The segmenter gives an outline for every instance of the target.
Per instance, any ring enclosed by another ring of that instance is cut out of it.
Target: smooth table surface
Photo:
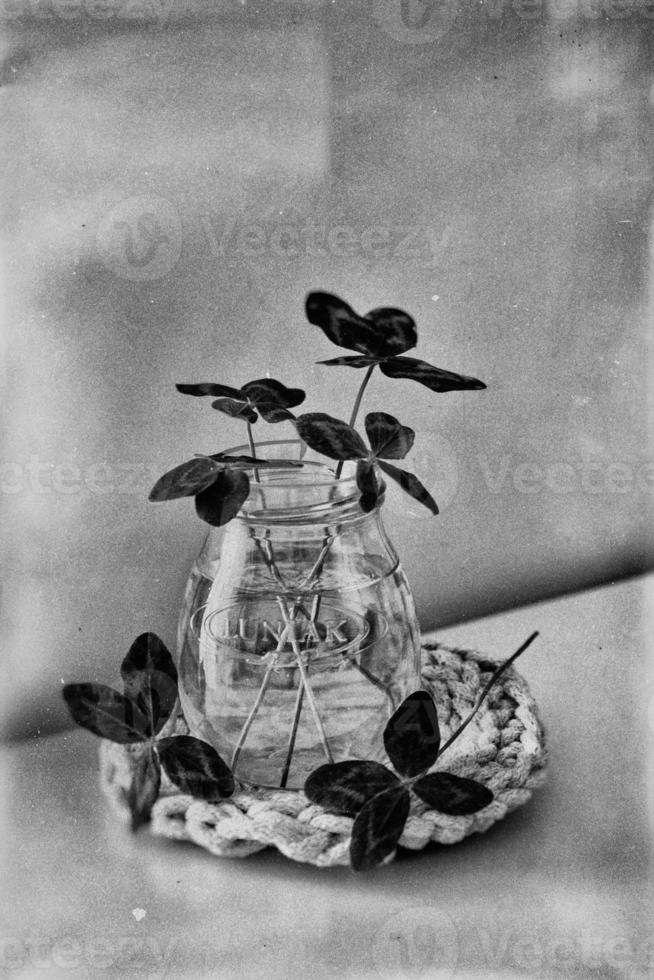
[[[437,978],[508,977],[647,977],[654,971],[654,947],[648,879],[650,862],[652,691],[647,645],[647,598],[652,580],[630,581],[544,603],[441,631],[441,641],[479,648],[501,661],[535,628],[542,632],[520,665],[539,703],[549,732],[550,777],[529,804],[484,834],[454,846],[402,854],[390,867],[362,876],[343,868],[324,870],[293,864],[270,850],[241,862],[215,858],[194,847],[127,833],[105,808],[97,786],[97,740],[81,730],[5,747],[0,754],[4,792],[0,977],[294,978],[361,977]]]

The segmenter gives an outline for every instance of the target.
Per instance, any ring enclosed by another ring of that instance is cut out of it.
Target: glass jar
[[[213,745],[244,784],[301,789],[307,776],[323,762],[351,759],[384,759],[382,732],[390,715],[410,692],[421,686],[419,629],[409,585],[381,521],[382,494],[374,511],[364,514],[359,505],[353,465],[347,464],[338,481],[329,465],[304,459],[298,468],[259,469],[250,473],[251,493],[238,514],[225,528],[211,530],[189,578],[179,625],[179,670],[181,703],[192,734]],[[301,443],[297,441],[259,445],[258,456],[299,459]],[[241,446],[232,453],[249,452]]]

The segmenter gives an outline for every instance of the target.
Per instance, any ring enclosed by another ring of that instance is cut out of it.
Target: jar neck
[[[248,497],[234,520],[252,525],[268,525],[291,524],[324,526],[328,524],[349,524],[367,519],[379,511],[384,499],[384,483],[379,477],[381,492],[376,506],[369,514],[362,511],[360,504],[360,492],[356,482],[356,462],[345,461],[338,479],[333,468],[322,459],[299,458],[301,443],[297,440],[287,442],[263,443],[256,446],[257,456],[268,461],[281,459],[293,462],[294,466],[252,468],[249,472],[250,490]],[[248,447],[235,447],[229,454],[251,454]]]
[[[253,526],[268,525],[272,526],[289,525],[318,526],[337,525],[342,527],[376,519],[384,501],[384,492],[380,493],[376,506],[368,513],[362,510],[359,502],[360,492],[352,480],[352,486],[339,487],[337,483],[306,485],[280,486],[273,483],[251,484],[250,495],[233,521]]]

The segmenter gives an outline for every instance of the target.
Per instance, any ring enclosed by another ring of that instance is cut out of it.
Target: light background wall
[[[2,715],[8,736],[56,727],[66,720],[57,695],[62,678],[110,680],[134,635],[150,628],[173,644],[181,589],[205,533],[189,502],[153,506],[145,498],[157,475],[195,452],[210,452],[242,441],[241,426],[174,392],[175,381],[214,380],[237,385],[266,373],[309,390],[306,408],[347,416],[361,374],[313,365],[338,351],[303,317],[304,295],[316,287],[339,293],[361,312],[379,304],[405,307],[419,323],[418,357],[486,380],[488,391],[434,395],[417,385],[374,377],[365,406],[392,412],[419,432],[410,462],[442,506],[437,519],[389,494],[386,523],[411,579],[424,627],[437,626],[637,572],[652,565],[651,501],[654,472],[649,461],[647,251],[650,218],[653,12],[646,3],[611,5],[598,17],[587,4],[333,2],[149,4],[24,1],[4,4],[4,270],[7,294],[2,475]]]

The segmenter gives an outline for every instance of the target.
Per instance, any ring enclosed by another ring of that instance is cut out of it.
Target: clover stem
[[[354,426],[365,390],[375,368],[376,364],[372,364],[368,368],[360,387],[355,401],[349,423],[352,428]]]
[[[536,630],[528,638],[519,648],[516,652],[505,661],[497,668],[484,688],[474,708],[465,720],[454,733],[440,749],[438,755],[438,759],[442,755],[449,746],[456,740],[471,721],[478,711],[493,685],[510,665],[529,647],[539,634]]]
[[[365,376],[361,384],[355,400],[349,423],[350,427],[354,426],[365,390],[374,370],[376,362],[367,368]],[[340,460],[335,473],[335,478],[339,480],[343,467],[344,460]]]
[[[298,687],[291,730],[288,743],[287,754],[280,782],[280,788],[286,787],[290,770],[303,703],[305,687],[301,682]],[[310,623],[314,623],[318,614],[321,596],[316,594],[313,599],[310,617]],[[293,613],[295,615],[295,605]],[[309,640],[309,634],[306,639]]]
[[[255,459],[257,458],[255,444],[254,444],[252,428],[250,421],[246,420],[247,435],[251,456]],[[255,482],[260,483],[259,471],[255,466],[253,473]]]
[[[267,689],[272,671],[278,659],[276,654],[271,659],[268,665],[255,701],[245,722],[241,731],[231,759],[231,769],[235,774],[236,765],[247,736],[261,705]]]
[[[328,527],[324,528],[323,545],[316,563],[302,586],[307,587],[313,584],[313,580],[318,577],[322,570],[323,565],[332,544],[340,532],[342,526],[338,525],[334,534],[330,535]],[[382,682],[354,660],[351,664],[371,683],[380,690],[392,701],[389,690]],[[314,598],[309,622],[313,624],[316,620],[320,610],[322,595],[318,593]]]
[[[251,423],[246,420],[247,436],[251,454],[252,458],[256,458],[256,451],[253,439],[253,435]]]
[[[286,584],[277,567],[272,549],[272,545],[268,537],[265,538],[267,549],[260,539],[255,535],[254,529],[250,529],[250,535],[253,539],[262,556],[267,569],[281,587],[285,590]]]
[[[285,626],[277,647],[277,652],[281,649],[287,638],[290,640],[301,676],[300,690],[305,691],[328,762],[333,762],[333,757],[327,741],[304,664],[302,660],[300,647],[296,637],[294,624],[300,604],[296,600],[290,612],[283,596],[278,595],[277,600]],[[248,733],[261,704],[270,679],[270,673],[276,661],[276,657],[268,667],[254,705],[241,731],[232,760],[232,770],[239,755]],[[251,529],[251,535],[260,551],[269,570],[282,588],[286,589],[286,585],[276,564],[270,541],[266,538],[267,549]],[[287,780],[292,758],[304,695],[298,693],[284,770],[281,780]],[[315,622],[320,606],[321,595],[314,595],[310,617],[310,623]],[[321,554],[320,565],[324,560],[331,542],[324,541]],[[318,560],[311,574],[320,566]],[[279,784],[284,787],[285,782]]]
[[[295,622],[290,618],[288,608],[283,597],[278,596],[277,601],[285,623],[289,631],[289,638],[294,652],[309,705],[313,714],[317,730],[328,762],[333,763],[333,756],[329,747],[310,683],[302,658],[300,647],[295,632]]]
[[[321,550],[316,560],[305,581],[302,585],[302,589],[311,587],[315,579],[320,576],[325,560],[333,542],[340,531],[340,525],[333,536],[329,534],[329,529],[326,527],[323,534],[323,540]]]
[[[287,784],[294,750],[296,737],[304,698],[304,685],[300,683],[297,693],[294,711],[294,715],[288,745],[286,758],[280,782],[280,788],[285,788]]]
[[[317,559],[307,577],[303,583],[301,588],[313,588],[315,580],[319,578],[331,546],[341,530],[341,526],[337,525],[334,535],[330,534],[329,527],[325,527],[323,533],[323,540],[321,550]],[[316,594],[313,599],[312,608],[309,620],[310,625],[314,625],[320,610],[322,598],[322,594]],[[298,605],[296,602],[294,609],[294,613],[297,611]],[[306,611],[302,610],[306,615]]]
[[[321,550],[313,566],[299,588],[303,591],[314,586],[315,580],[320,576],[324,563],[334,541],[342,529],[339,524],[332,536],[328,527],[324,528]],[[315,623],[320,610],[322,595],[318,593],[313,598],[311,614],[307,613],[305,606],[297,598],[294,604],[292,613],[293,619],[298,611],[302,612],[312,626]]]

